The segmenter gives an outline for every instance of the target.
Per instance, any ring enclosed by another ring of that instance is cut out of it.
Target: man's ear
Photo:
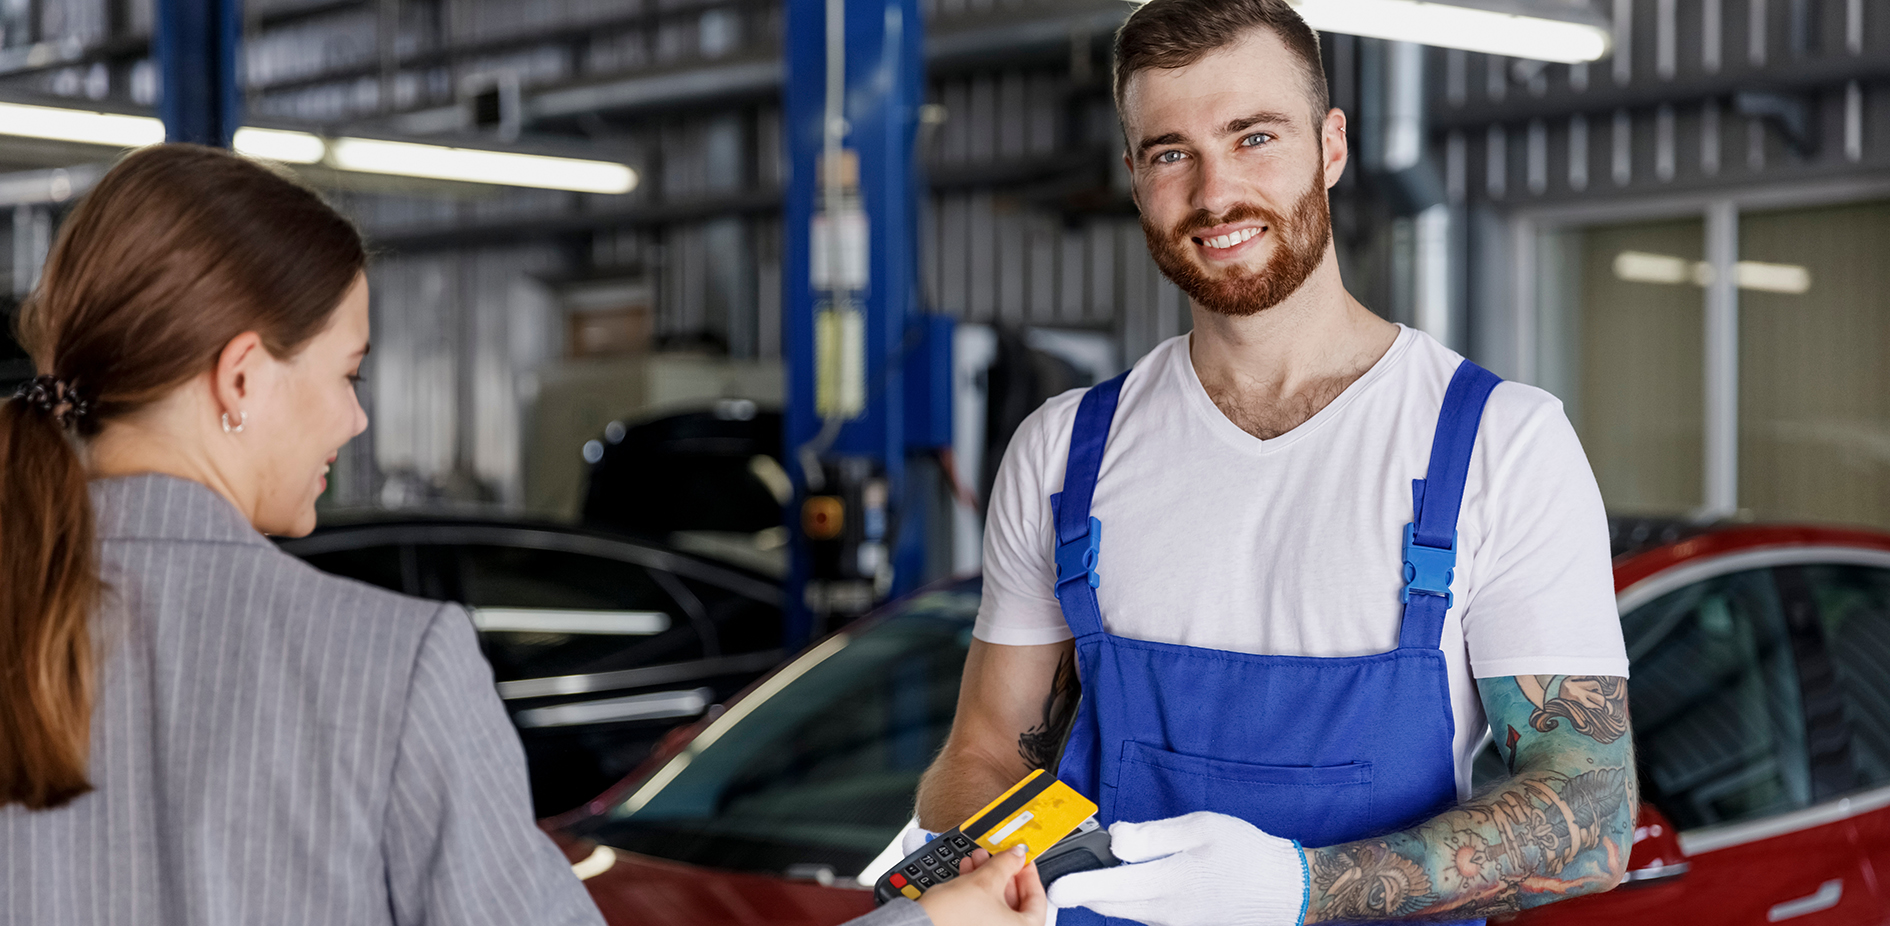
[[[237,416],[251,397],[255,386],[255,377],[267,353],[257,332],[243,332],[228,342],[219,354],[213,374],[213,396],[219,412]]]
[[[1139,212],[1141,208],[1139,201],[1139,192],[1135,180],[1135,164],[1125,146],[1122,156],[1123,163],[1128,171],[1130,180],[1129,189],[1132,201]]]
[[[1336,185],[1342,177],[1349,158],[1349,147],[1346,131],[1346,116],[1342,110],[1336,107],[1329,110],[1321,127],[1322,156],[1325,186],[1328,190]]]

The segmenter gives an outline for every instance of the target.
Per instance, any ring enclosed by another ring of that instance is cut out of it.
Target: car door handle
[[[1657,864],[1642,868],[1630,870],[1623,875],[1622,883],[1639,885],[1673,878],[1686,874],[1690,869],[1689,861],[1663,865]]]
[[[1832,879],[1822,883],[1816,892],[1807,896],[1773,905],[1768,912],[1768,922],[1776,922],[1828,909],[1837,905],[1842,897],[1843,889],[1842,879]]]

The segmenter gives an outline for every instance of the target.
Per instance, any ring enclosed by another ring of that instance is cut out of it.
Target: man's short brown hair
[[[1321,125],[1331,106],[1318,35],[1285,0],[1148,0],[1131,13],[1116,34],[1114,50],[1114,97],[1120,114],[1126,83],[1136,72],[1152,68],[1173,69],[1188,66],[1210,53],[1238,42],[1251,30],[1264,27],[1277,35],[1302,66],[1315,126]]]

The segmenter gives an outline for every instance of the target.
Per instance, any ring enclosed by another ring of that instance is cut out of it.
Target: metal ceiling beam
[[[782,63],[779,57],[704,66],[646,75],[613,82],[555,89],[531,95],[523,104],[525,123],[552,120],[599,112],[675,108],[779,96],[782,83]]]
[[[1879,53],[1856,56],[1833,55],[1785,62],[1759,73],[1732,71],[1667,80],[1639,79],[1621,87],[1599,79],[1585,91],[1562,90],[1538,97],[1516,92],[1502,102],[1472,99],[1459,106],[1434,104],[1433,121],[1438,129],[1466,128],[1624,109],[1640,109],[1695,100],[1731,97],[1739,92],[1803,93],[1824,88],[1841,87],[1851,79],[1867,82],[1890,79],[1890,54]]]
[[[782,86],[782,62],[778,56],[698,64],[603,81],[590,81],[539,90],[527,95],[524,105],[525,122],[553,122],[595,113],[630,114],[711,105],[728,105],[779,96]],[[1115,0],[1099,4],[1084,0],[1048,17],[1039,10],[1019,14],[961,17],[928,34],[926,44],[927,69],[932,75],[997,63],[1013,65],[1024,62],[1068,60],[1073,43],[1107,41],[1128,11]],[[459,105],[400,113],[391,117],[402,125],[436,127],[463,126],[466,120]],[[265,93],[293,87],[348,80],[368,73],[364,70],[342,72],[259,88]]]
[[[617,113],[671,109],[715,103],[729,103],[778,95],[782,86],[782,64],[778,57],[627,78],[623,80],[542,91],[529,97],[525,105],[526,122],[546,121],[592,113]],[[930,75],[1000,62],[1012,65],[1038,57],[1067,61],[1072,43],[1107,39],[1128,12],[1112,2],[1108,7],[1052,16],[1010,16],[981,18],[976,25],[927,34],[926,61]]]
[[[766,0],[712,0],[643,10],[635,13],[601,18],[483,38],[445,46],[425,47],[400,55],[396,63],[401,70],[447,65],[470,58],[506,54],[535,47],[568,45],[589,41],[599,36],[651,25],[662,19],[672,19],[713,9],[740,9],[765,5]],[[377,61],[251,86],[251,91],[259,93],[276,93],[375,76],[381,67]]]

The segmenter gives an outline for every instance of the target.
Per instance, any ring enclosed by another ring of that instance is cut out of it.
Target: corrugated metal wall
[[[1456,189],[1474,199],[1514,206],[1844,174],[1890,168],[1890,21],[1890,8],[1860,0],[1613,0],[1617,55],[1589,65],[1554,65],[1465,52],[1432,50],[1432,67],[1442,91],[1433,106],[1440,129],[1435,144]]]

